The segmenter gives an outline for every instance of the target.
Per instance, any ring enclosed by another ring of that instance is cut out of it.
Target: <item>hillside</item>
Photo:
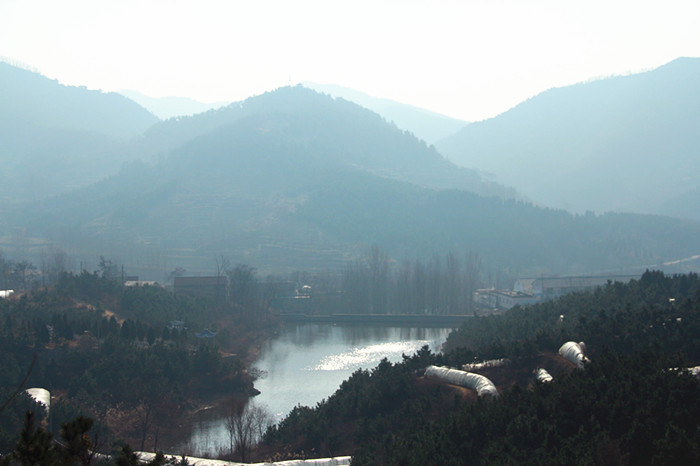
[[[4,217],[5,227],[20,225],[25,236],[4,237],[6,244],[28,245],[57,244],[81,260],[108,254],[139,274],[159,279],[176,265],[202,273],[212,270],[213,258],[225,253],[235,262],[250,263],[266,271],[337,270],[376,243],[396,260],[428,256],[433,253],[475,251],[492,267],[507,268],[512,273],[573,273],[644,266],[696,254],[700,247],[700,225],[664,217],[631,215],[573,216],[565,212],[538,208],[526,203],[469,193],[469,186],[491,189],[470,172],[456,169],[416,138],[391,126],[377,115],[348,102],[321,95],[301,87],[285,88],[212,113],[161,123],[148,132],[166,141],[165,134],[189,134],[189,141],[162,157],[158,164],[132,164],[113,177],[75,192],[25,207]],[[218,113],[238,116],[206,133]],[[433,189],[447,184],[462,185],[463,189]]]
[[[215,300],[209,296],[190,296],[185,293],[175,294],[159,286],[125,286],[108,276],[108,268],[102,274],[83,272],[79,275],[64,273],[57,277],[43,277],[50,286],[27,282],[26,288],[8,299],[0,299],[0,350],[4,368],[0,376],[0,394],[4,403],[27,374],[26,387],[43,387],[51,392],[51,430],[58,436],[62,425],[80,414],[96,419],[93,435],[100,439],[98,447],[102,453],[108,453],[115,442],[130,442],[134,448],[174,448],[190,436],[190,424],[194,411],[227,399],[246,400],[253,392],[253,377],[247,369],[258,346],[269,337],[276,323],[262,316],[257,299],[243,311],[235,299]],[[24,403],[11,403],[0,417],[0,460],[6,461],[5,454],[14,448],[24,413],[29,409],[36,410],[38,420],[45,416],[43,412]],[[217,328],[216,338],[205,345],[196,337],[197,332]],[[72,460],[58,463],[34,459],[19,464],[75,464]],[[9,265],[0,258],[0,266]]]
[[[698,219],[700,215],[695,208],[669,210],[667,203],[676,198],[690,196],[700,180],[700,138],[697,131],[700,125],[700,58],[682,58],[649,72],[605,79],[547,91],[494,118],[469,125],[454,135],[435,144],[439,151],[456,164],[491,173],[496,181],[513,187],[537,203],[578,212],[629,211],[643,213],[669,214]]]
[[[692,372],[676,369],[696,366],[700,361],[700,347],[695,337],[700,329],[700,283],[696,274],[669,277],[659,272],[649,272],[628,284],[612,283],[591,292],[568,295],[557,300],[524,308],[517,307],[504,314],[470,319],[450,335],[445,352],[432,355],[427,346],[394,365],[385,360],[372,370],[358,370],[329,397],[313,407],[299,406],[265,435],[258,458],[276,452],[291,458],[303,451],[353,455],[352,464],[420,465],[429,464],[696,464],[700,456],[697,417],[700,413],[700,383]],[[462,368],[464,364],[504,357],[508,362],[500,367],[468,368],[487,377],[497,386],[498,396],[477,398],[476,391],[430,378],[424,369],[430,365]],[[589,361],[579,369],[556,353],[564,341],[584,341]],[[534,372],[537,367],[546,368],[554,378],[548,382],[536,382]]]
[[[10,121],[28,123],[39,127],[92,132],[119,139],[128,139],[143,133],[146,129],[158,121],[156,117],[134,102],[119,94],[87,89],[83,87],[66,86],[39,74],[0,62],[0,119],[4,122]]]
[[[166,154],[201,137],[209,137],[210,133],[219,131],[218,139],[229,128],[251,118],[262,121],[266,119],[287,118],[293,126],[287,129],[283,137],[292,137],[302,149],[306,144],[314,151],[323,151],[341,164],[350,165],[381,176],[435,188],[455,188],[487,195],[513,196],[512,190],[484,180],[473,170],[460,168],[447,161],[433,149],[411,135],[384,121],[378,114],[343,99],[336,99],[299,86],[283,88],[197,115],[167,120],[155,125],[129,147],[129,153],[142,159],[162,158]]]
[[[4,181],[0,185],[0,201],[5,205],[40,199],[94,182],[117,171],[125,160],[123,151],[118,150],[121,143],[142,133],[158,119],[140,106],[120,95],[62,85],[41,75],[0,62],[0,175]]]

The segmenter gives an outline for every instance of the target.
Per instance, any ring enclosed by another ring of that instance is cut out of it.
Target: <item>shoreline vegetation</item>
[[[693,367],[700,363],[700,281],[697,274],[667,276],[657,271],[648,271],[628,284],[610,283],[593,291],[570,294],[558,299],[526,307],[516,307],[501,314],[470,319],[449,337],[443,353],[432,354],[427,347],[395,364],[384,361],[373,370],[357,370],[332,396],[313,407],[298,407],[267,432],[257,453],[259,459],[274,454],[280,459],[290,459],[305,452],[316,452],[319,456],[351,455],[353,465],[463,464],[465,457],[475,464],[696,464],[700,458],[700,432],[696,426],[700,410],[700,381],[689,371],[668,370],[672,368]],[[425,377],[422,372],[430,365],[461,368],[466,364],[474,372],[489,378],[496,386],[500,395],[491,399],[479,399],[474,391]],[[587,361],[582,370],[556,353],[566,341],[585,341]],[[536,381],[537,368],[545,368],[554,378],[546,383]],[[497,359],[511,362],[495,367],[473,363]]]
[[[36,285],[0,300],[0,351],[3,355],[3,370],[0,376],[0,399],[5,400],[26,373],[35,354],[36,360],[23,387],[46,387],[52,396],[50,420],[39,414],[37,420],[56,435],[59,426],[79,416],[95,419],[92,431],[100,440],[100,449],[108,449],[117,442],[126,442],[135,450],[150,451],[176,447],[187,440],[189,420],[197,412],[212,406],[243,404],[258,392],[254,387],[255,374],[249,370],[263,345],[276,331],[277,319],[264,309],[256,293],[248,293],[245,305],[232,296],[220,301],[214,297],[174,294],[159,286],[127,287],[103,269],[102,273],[60,274],[47,286]],[[31,401],[22,399],[22,403],[11,403],[0,424],[0,451],[11,451]],[[206,329],[211,331],[211,338],[206,338]]]
[[[331,396],[312,407],[296,406],[285,418],[265,430],[270,421],[246,402],[253,393],[255,375],[248,370],[264,342],[274,334],[278,321],[263,308],[174,295],[154,286],[131,289],[96,273],[63,274],[49,287],[40,287],[0,300],[0,348],[6,360],[0,399],[5,400],[30,367],[32,354],[38,354],[25,386],[47,387],[54,395],[50,421],[22,394],[3,412],[0,434],[2,452],[22,452],[22,441],[42,442],[51,451],[44,428],[65,440],[83,438],[82,451],[114,452],[115,458],[132,457],[133,451],[166,451],[170,454],[192,453],[169,450],[187,430],[181,421],[209,409],[228,409],[235,420],[250,419],[242,445],[220,454],[220,459],[245,461],[276,461],[322,457],[352,456],[352,464],[458,464],[466,456],[476,464],[535,462],[539,464],[695,464],[700,458],[700,382],[688,371],[668,369],[696,367],[700,362],[700,280],[697,274],[670,276],[649,270],[638,280],[613,284],[526,307],[517,306],[503,313],[470,318],[449,336],[442,353],[433,353],[426,347],[394,364],[384,360],[372,369],[355,371]],[[473,390],[424,376],[425,368],[431,365],[467,369],[493,381],[499,395],[482,400]],[[580,369],[556,352],[567,341],[585,341],[586,361]],[[545,369],[554,379],[546,383],[536,381],[537,369]],[[165,330],[170,321],[188,322],[187,328]],[[215,340],[196,338],[205,328],[213,331]],[[25,418],[23,413],[34,408],[36,419]],[[490,360],[509,361],[505,364],[478,364]]]

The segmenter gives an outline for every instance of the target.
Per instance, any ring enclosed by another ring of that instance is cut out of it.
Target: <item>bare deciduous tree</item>
[[[215,258],[216,266],[216,276],[221,277],[225,276],[228,271],[231,267],[231,263],[229,258],[225,254],[221,254]]]
[[[236,403],[232,403],[227,413],[224,423],[229,435],[229,443],[230,453],[239,457],[242,462],[247,461],[252,448],[257,444],[266,430],[272,423],[272,416],[266,408],[252,403],[244,404]]]

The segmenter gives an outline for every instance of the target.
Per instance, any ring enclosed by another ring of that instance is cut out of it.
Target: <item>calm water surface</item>
[[[358,369],[372,369],[385,357],[392,362],[402,361],[402,354],[411,355],[426,344],[434,352],[438,351],[452,329],[442,328],[399,328],[395,327],[312,324],[291,324],[284,327],[279,336],[271,340],[262,350],[258,362],[253,366],[264,374],[254,385],[262,393],[253,399],[256,404],[265,406],[273,414],[275,422],[279,421],[297,405],[313,406],[334,393],[342,382]],[[187,445],[188,449],[198,454],[214,454],[228,445],[228,434],[221,419],[214,412],[207,418],[197,421],[193,431],[193,437]]]

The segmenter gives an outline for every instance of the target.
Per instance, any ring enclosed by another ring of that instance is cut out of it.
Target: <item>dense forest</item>
[[[700,280],[696,274],[672,276],[649,270],[642,277],[627,284],[611,283],[598,289],[523,308],[516,307],[503,314],[471,318],[448,338],[442,353],[432,353],[426,347],[395,365],[385,360],[373,369],[356,371],[333,395],[312,407],[299,406],[264,435],[261,445],[245,454],[255,460],[352,455],[354,464],[478,464],[535,462],[539,464],[689,464],[700,459],[700,432],[695,421],[700,414],[700,384],[688,370],[700,362]],[[133,449],[157,450],[168,444],[174,420],[191,412],[203,398],[235,393],[243,400],[249,396],[252,381],[242,356],[223,358],[220,347],[249,346],[251,328],[260,328],[270,316],[260,311],[264,294],[251,266],[230,267],[223,259],[219,264],[234,284],[226,301],[169,293],[157,286],[127,287],[107,276],[112,267],[105,260],[101,272],[61,273],[50,287],[34,286],[19,295],[0,300],[0,349],[4,356],[0,388],[3,414],[0,426],[0,447],[9,462],[39,456],[47,461],[93,462],[97,451],[111,451],[116,464],[134,464]],[[497,358],[507,363],[471,369],[495,382],[500,395],[492,399],[478,398],[475,392],[422,375],[428,365],[455,367]],[[563,342],[585,340],[589,360],[580,371],[556,353]],[[47,387],[53,394],[50,419],[23,393],[13,393],[17,386]],[[202,342],[193,335],[203,327],[218,330],[216,343]],[[15,272],[31,267],[5,260],[7,280],[22,280]],[[534,370],[546,368],[555,379],[548,383],[535,382]],[[188,328],[170,329],[172,321],[187,321]],[[52,430],[63,443],[54,444],[45,429]],[[159,456],[153,464],[180,461]],[[74,443],[71,451],[59,446]]]
[[[696,274],[669,277],[659,272],[647,272],[639,279],[628,284],[612,283],[599,289],[524,308],[515,308],[502,315],[472,318],[448,339],[444,354],[432,354],[426,348],[395,365],[385,361],[372,370],[358,370],[331,396],[314,407],[298,407],[267,433],[261,453],[284,452],[291,457],[310,451],[326,454],[352,454],[354,464],[692,464],[700,459],[700,434],[696,420],[700,412],[700,383],[684,369],[700,362],[700,281]],[[475,394],[422,377],[422,370],[431,364],[455,367],[489,358],[505,358],[511,363],[503,367],[478,370],[492,379],[502,393],[495,399],[476,399]],[[585,339],[590,362],[580,371],[555,354],[564,341]],[[546,384],[536,382],[532,371],[544,366],[555,378]]]
[[[37,284],[0,301],[0,352],[4,357],[0,376],[0,401],[14,400],[4,407],[0,423],[0,452],[10,452],[16,441],[16,435],[27,421],[24,414],[34,404],[23,394],[12,396],[17,386],[47,388],[52,394],[51,419],[41,420],[42,412],[36,412],[34,422],[57,432],[60,425],[72,422],[79,416],[95,419],[90,431],[100,439],[101,452],[118,439],[127,441],[136,448],[154,450],[172,445],[179,437],[178,425],[202,404],[234,397],[244,401],[254,394],[253,377],[247,370],[255,347],[269,337],[268,333],[274,326],[267,313],[260,312],[261,292],[245,281],[254,277],[252,268],[240,265],[226,270],[235,286],[225,300],[170,292],[159,286],[124,286],[121,281],[107,276],[112,266],[105,267],[101,272],[61,273],[49,287]],[[4,260],[6,284],[17,284],[18,263]],[[214,338],[202,337],[204,329],[211,330]]]

